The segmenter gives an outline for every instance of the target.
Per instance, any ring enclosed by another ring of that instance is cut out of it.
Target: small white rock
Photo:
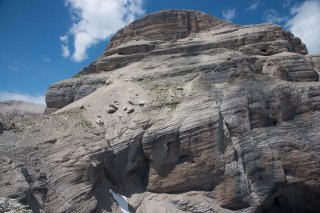
[[[106,80],[105,84],[108,85],[112,84],[112,80],[111,79],[107,79],[109,80]]]
[[[143,100],[138,102],[139,106],[144,106],[146,102],[147,101]]]
[[[103,125],[105,123],[99,118],[94,121],[99,125]]]

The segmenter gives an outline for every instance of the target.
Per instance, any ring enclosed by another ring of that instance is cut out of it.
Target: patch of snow
[[[123,213],[130,213],[128,205],[128,202],[126,197],[121,195],[114,192],[113,191],[112,189],[109,189],[109,191],[112,195],[114,199],[115,199],[118,204],[120,208]]]

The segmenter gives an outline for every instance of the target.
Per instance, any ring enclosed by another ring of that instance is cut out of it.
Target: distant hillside
[[[0,114],[5,115],[11,115],[24,116],[28,116],[36,114],[42,114],[44,111],[46,107],[47,106],[29,103],[21,101],[8,101],[4,102],[0,102]]]

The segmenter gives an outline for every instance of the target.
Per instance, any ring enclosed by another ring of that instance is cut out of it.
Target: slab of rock
[[[133,107],[129,107],[127,110],[127,113],[130,114],[134,112],[135,111]]]
[[[111,114],[116,112],[118,110],[114,108],[109,106],[109,107],[106,108],[106,112]]]
[[[110,104],[109,107],[114,109],[117,110],[118,110],[118,107],[113,104]]]
[[[144,100],[142,100],[138,102],[139,107],[140,106],[144,106],[146,103],[146,101]]]

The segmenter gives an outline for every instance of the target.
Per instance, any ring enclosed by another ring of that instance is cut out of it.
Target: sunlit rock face
[[[319,55],[310,55],[301,40],[277,25],[266,24],[239,26],[196,11],[170,10],[151,14],[125,27],[117,32],[102,55],[73,78],[56,83],[49,88],[46,96],[47,112],[59,110],[53,114],[32,118],[32,122],[20,121],[15,134],[5,130],[0,137],[0,142],[5,149],[1,150],[1,167],[0,191],[2,196],[16,198],[27,204],[36,211],[57,212],[121,212],[110,191],[127,197],[129,211],[137,212],[317,212],[320,207],[320,154],[320,106]]]

